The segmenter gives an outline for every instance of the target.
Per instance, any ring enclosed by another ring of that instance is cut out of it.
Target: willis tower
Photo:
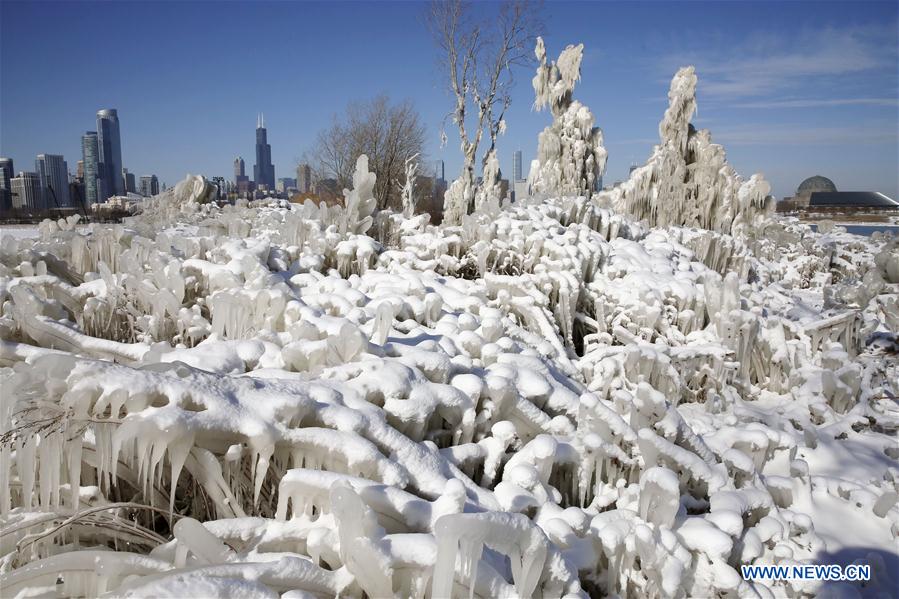
[[[269,190],[274,190],[275,186],[275,178],[274,167],[271,161],[271,148],[267,141],[267,131],[264,126],[264,118],[261,113],[257,121],[256,134],[256,144],[255,148],[256,156],[256,162],[254,166],[254,177],[256,186],[266,185]]]

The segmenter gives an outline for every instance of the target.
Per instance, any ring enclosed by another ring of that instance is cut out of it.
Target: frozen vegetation
[[[221,207],[208,203],[211,187],[202,177],[189,177],[118,226],[44,221],[36,240],[4,235],[0,247],[0,433],[0,586],[3,596],[246,597],[628,597],[797,596],[860,591],[859,585],[802,581],[749,583],[738,573],[740,564],[868,563],[874,572],[867,589],[889,594],[897,588],[899,457],[896,404],[899,250],[896,241],[774,221],[766,182],[758,175],[742,181],[706,132],[692,129],[697,75],[688,67],[674,77],[657,147],[622,187],[586,197],[606,154],[591,111],[571,98],[583,49],[571,46],[549,65],[540,42],[536,105],[549,106],[553,123],[542,133],[532,175],[533,197],[503,206],[489,184],[473,193],[479,208],[436,227],[414,212],[413,190],[403,190],[404,214],[376,211],[367,157],[360,157],[345,207],[260,201]]]

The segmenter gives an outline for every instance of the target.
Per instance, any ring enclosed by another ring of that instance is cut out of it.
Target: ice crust
[[[0,244],[0,477],[0,585],[5,596],[460,597],[585,597],[812,596],[822,589],[809,581],[749,583],[739,576],[739,565],[863,560],[873,566],[873,591],[896,589],[899,475],[896,407],[899,245],[881,237],[864,238],[772,219],[762,178],[740,181],[706,133],[692,130],[696,77],[691,67],[676,74],[654,155],[622,186],[591,199],[583,195],[605,156],[590,113],[570,99],[583,48],[571,47],[549,66],[540,42],[537,105],[549,105],[555,121],[541,136],[534,197],[504,205],[489,184],[476,191],[477,210],[437,227],[415,215],[411,188],[404,191],[404,215],[374,211],[374,177],[361,156],[345,207],[263,201],[216,207],[203,177],[189,177],[122,224],[76,227],[77,219],[43,223],[36,241],[4,236]],[[572,135],[586,143],[574,169],[550,167],[550,137]]]

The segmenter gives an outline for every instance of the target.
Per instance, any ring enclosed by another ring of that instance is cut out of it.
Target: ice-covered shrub
[[[528,178],[528,185],[532,192],[537,194],[580,195],[590,196],[595,189],[597,180],[601,177],[605,169],[607,152],[603,146],[602,130],[594,126],[595,120],[588,108],[572,98],[573,89],[580,77],[580,67],[583,54],[583,44],[567,47],[560,55],[559,60],[547,64],[546,52],[543,40],[538,37],[535,53],[539,63],[533,83],[536,96],[534,107],[540,110],[548,105],[554,122],[540,134],[537,155]]]

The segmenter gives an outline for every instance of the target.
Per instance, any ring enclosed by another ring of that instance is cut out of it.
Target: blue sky
[[[448,179],[461,165],[457,133],[448,129],[448,146],[440,148],[441,121],[451,106],[422,17],[424,4],[416,2],[24,2],[0,1],[0,154],[14,158],[16,170],[31,170],[37,153],[64,153],[71,171],[80,157],[80,135],[95,128],[95,112],[107,106],[119,109],[124,165],[137,175],[155,173],[171,185],[187,172],[231,176],[233,157],[243,155],[251,172],[256,114],[264,111],[277,177],[294,176],[295,161],[311,148],[316,132],[349,102],[384,93],[414,102],[427,126],[428,159],[445,159]],[[643,163],[658,138],[658,123],[667,104],[668,81],[680,65],[695,64],[699,78],[697,128],[709,128],[741,175],[764,172],[778,197],[791,194],[802,178],[816,174],[829,175],[842,190],[875,189],[897,198],[899,154],[899,20],[896,2],[546,2],[545,11],[547,52],[555,58],[567,43],[585,43],[582,81],[574,96],[590,107],[603,130],[610,156],[605,182],[624,178],[631,162]],[[522,149],[526,168],[535,153],[538,132],[550,122],[549,114],[532,112],[531,71],[519,71],[506,136],[499,141],[501,167],[510,175],[513,150]]]

